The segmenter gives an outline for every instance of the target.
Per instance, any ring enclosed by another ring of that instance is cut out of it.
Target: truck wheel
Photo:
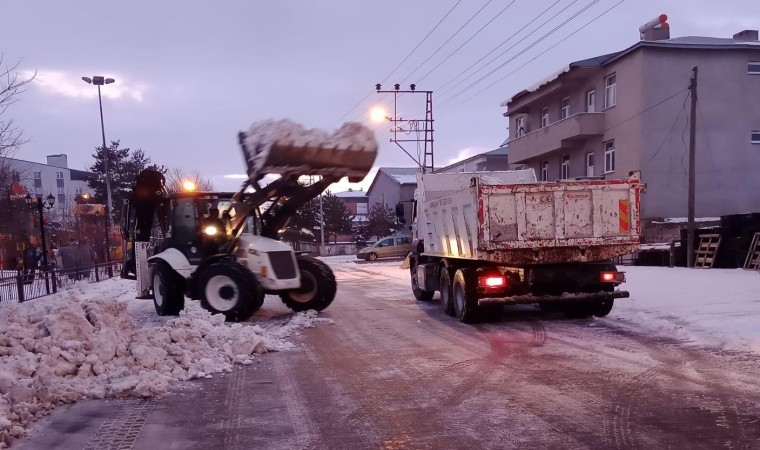
[[[435,292],[431,291],[424,290],[420,288],[417,273],[417,265],[413,263],[410,270],[411,274],[411,285],[413,293],[417,301],[429,302],[433,299]]]
[[[477,291],[471,272],[466,269],[458,269],[454,277],[452,291],[453,304],[455,316],[462,322],[467,323],[471,323],[476,321],[478,316]]]
[[[563,306],[563,311],[565,316],[569,318],[576,319],[581,319],[590,317],[594,313],[595,309],[595,303],[589,302],[574,302]]]
[[[441,305],[445,314],[452,316],[454,315],[454,309],[452,295],[452,284],[448,269],[444,267],[441,272],[439,283],[439,288],[441,301]]]
[[[613,307],[614,303],[613,298],[608,300],[603,300],[595,302],[593,309],[593,315],[597,317],[604,317],[608,315]]]
[[[247,320],[262,306],[264,299],[264,290],[250,271],[234,261],[222,260],[207,267],[200,275],[199,286],[201,305],[210,312],[224,314],[227,321],[236,322]]]
[[[378,259],[378,255],[375,253],[369,253],[366,258],[367,261],[375,261]]]
[[[151,277],[154,307],[159,316],[176,315],[184,308],[184,279],[177,273],[166,263],[161,261],[151,265]]]
[[[334,299],[337,292],[337,283],[333,272],[326,264],[314,258],[308,257],[299,257],[297,260],[301,278],[301,288],[280,293],[281,300],[292,310],[297,312],[311,310],[321,311],[328,307]]]

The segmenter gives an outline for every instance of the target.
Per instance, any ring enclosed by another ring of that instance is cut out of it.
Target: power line
[[[472,83],[452,96],[442,100],[442,105],[450,102],[475,86],[479,84],[505,66],[541,42],[584,12],[600,1],[601,0],[593,0],[561,23],[513,56]],[[490,87],[494,84],[487,86]]]
[[[514,4],[518,0],[513,0],[500,11],[476,32],[469,38],[452,52],[448,55],[438,64],[421,77],[417,82],[418,84],[421,82],[434,71],[447,61],[473,39],[479,34],[495,20]]]
[[[476,17],[482,12],[484,8],[488,6],[493,0],[487,0],[485,4],[473,15],[458,29],[442,44],[410,74],[402,79],[402,83],[408,79],[430,60],[434,56],[446,45],[463,29]]]
[[[647,112],[681,94],[690,88],[687,87],[664,99],[634,115],[622,121],[603,130],[602,132],[605,132],[617,127],[633,119],[642,115]]]
[[[672,134],[677,124],[680,119],[682,110],[680,110],[676,117],[668,133],[663,141],[657,149],[652,155],[646,163],[641,168],[642,172],[650,164],[665,145],[668,140]],[[687,95],[684,99],[683,108],[684,110],[687,99],[688,101],[690,95]],[[680,94],[689,90],[689,87],[677,93]]]
[[[511,35],[477,61],[442,85],[434,90],[440,91],[488,57],[545,14],[563,0],[557,0],[534,18],[524,26]],[[528,37],[571,6],[580,0],[573,0],[573,1],[522,39],[474,72],[477,72],[489,65],[499,57],[508,51]],[[445,94],[460,85],[474,74],[474,73],[468,77],[466,77],[456,84],[448,89],[440,93]]]
[[[456,2],[425,36],[406,56],[395,68],[388,73],[381,83],[385,83],[401,65],[403,65],[408,59],[428,38],[441,24],[461,2],[463,0],[457,0]],[[356,104],[342,115],[338,120],[338,123],[357,108],[376,91],[372,90],[366,95]]]
[[[596,21],[623,3],[626,0],[621,0],[580,27],[551,46],[532,58],[506,75],[497,80],[461,102],[456,105],[458,106],[476,97],[513,74],[524,67],[537,59],[564,42]],[[567,21],[559,26],[560,27],[567,23]]]

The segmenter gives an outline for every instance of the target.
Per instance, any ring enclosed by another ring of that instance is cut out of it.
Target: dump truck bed
[[[535,182],[535,177],[531,171],[445,174],[419,174],[418,179],[418,211],[418,237],[425,240],[425,255],[442,257],[474,259],[515,266],[600,261],[635,252],[640,242],[639,200],[642,186],[636,176],[623,180],[595,180],[548,182]]]

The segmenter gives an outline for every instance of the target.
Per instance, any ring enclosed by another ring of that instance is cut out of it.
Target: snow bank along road
[[[695,345],[709,343],[709,334],[671,334],[663,314],[651,328],[637,326],[637,321],[655,318],[646,305],[622,307],[608,319],[569,320],[528,307],[507,308],[500,321],[464,326],[443,314],[437,303],[415,304],[408,287],[408,274],[397,269],[399,263],[356,264],[337,257],[331,260],[340,281],[338,299],[320,316],[332,319],[335,325],[314,327],[290,339],[301,347],[293,351],[261,355],[251,366],[235,366],[230,373],[176,385],[167,396],[154,400],[91,400],[56,410],[13,447],[28,449],[55,448],[156,448],[199,449],[214,446],[229,449],[351,448],[430,449],[489,448],[760,448],[760,358],[755,352]],[[270,297],[255,320],[286,321],[286,310]],[[683,329],[694,322],[674,320]],[[627,307],[633,316],[623,320]]]

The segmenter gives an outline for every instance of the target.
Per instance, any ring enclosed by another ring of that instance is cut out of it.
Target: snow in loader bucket
[[[350,182],[359,182],[365,177],[373,165],[377,155],[378,145],[372,130],[358,123],[345,123],[337,130],[331,133],[318,129],[308,129],[290,120],[270,120],[254,122],[247,131],[239,133],[239,140],[247,165],[247,174],[250,180],[255,181],[267,174],[278,174],[284,177],[295,175],[299,176],[316,175],[338,179],[348,177]]]

